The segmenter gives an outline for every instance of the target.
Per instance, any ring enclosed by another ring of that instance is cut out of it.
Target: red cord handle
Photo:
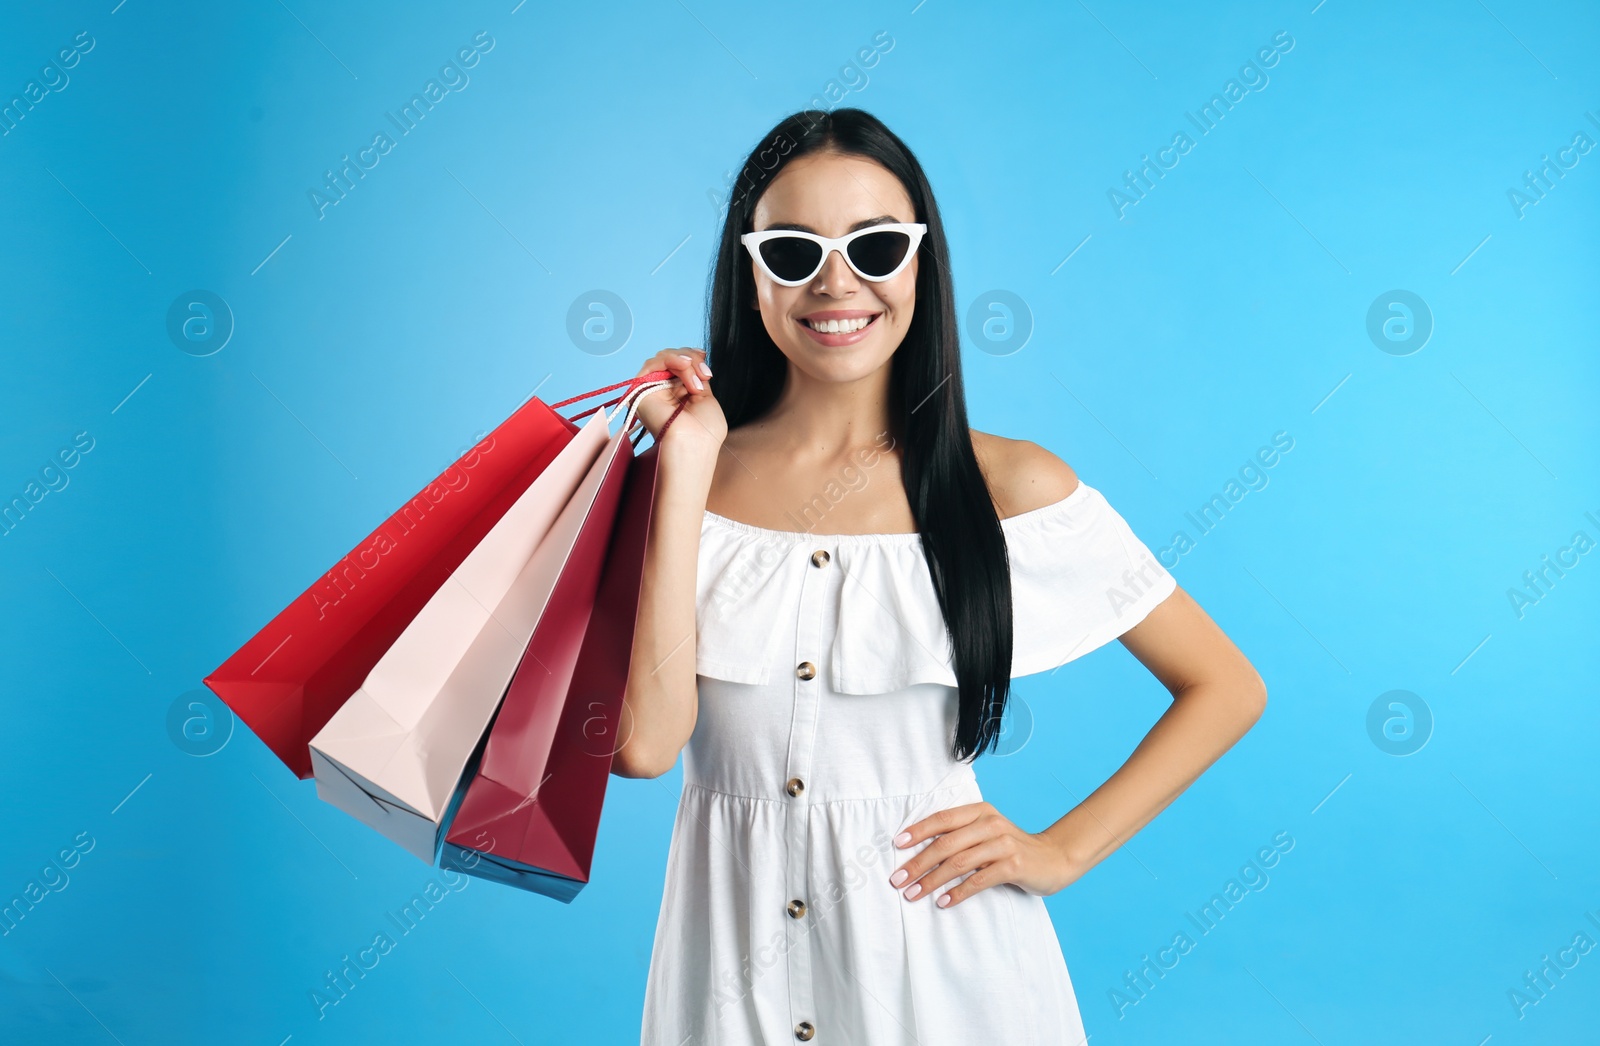
[[[575,421],[602,408],[615,405],[627,396],[636,386],[650,382],[668,380],[675,376],[669,370],[659,370],[646,373],[627,380],[585,392],[550,405],[552,409],[557,409],[606,392],[625,387],[629,390],[610,400],[600,403],[572,416],[567,420]],[[667,430],[687,403],[687,399],[683,399],[655,437],[657,444],[663,438]]]
[[[686,397],[678,405],[663,425],[656,437],[656,443],[659,444],[667,429],[682,411],[688,401]]]

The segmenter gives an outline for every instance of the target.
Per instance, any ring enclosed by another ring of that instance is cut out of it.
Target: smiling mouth
[[[873,316],[846,320],[830,320],[815,322],[808,319],[801,319],[801,323],[816,332],[827,334],[843,334],[854,333],[864,329],[876,321],[882,314],[874,314]]]

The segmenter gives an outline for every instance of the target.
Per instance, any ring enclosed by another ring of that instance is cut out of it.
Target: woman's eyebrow
[[[900,223],[901,219],[888,215],[882,215],[859,221],[849,227],[848,232],[852,232],[873,225],[891,223]],[[774,223],[761,231],[785,230],[800,231],[816,233],[816,230],[803,224],[795,223]]]

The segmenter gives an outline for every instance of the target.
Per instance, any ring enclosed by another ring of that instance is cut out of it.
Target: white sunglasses
[[[837,238],[796,230],[770,230],[743,234],[740,239],[764,274],[780,285],[792,287],[810,282],[821,270],[829,254],[837,249],[851,269],[862,279],[873,282],[884,282],[899,274],[911,261],[927,228],[924,223],[886,223],[866,227]]]

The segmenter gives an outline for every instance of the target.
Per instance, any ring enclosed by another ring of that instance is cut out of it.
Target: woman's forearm
[[[1056,842],[1069,863],[1073,880],[1087,872],[1155,817],[1243,736],[1260,716],[1265,704],[1265,690],[1257,677],[1195,684],[1180,693],[1126,761],[1106,782],[1063,817],[1040,834]]]
[[[697,713],[695,595],[699,545],[709,489],[715,466],[715,452],[706,453],[687,439],[677,449],[671,438],[661,446],[652,518],[647,542],[629,672],[620,730],[622,744],[613,761],[613,773],[625,777],[656,777],[671,769],[693,730]]]

